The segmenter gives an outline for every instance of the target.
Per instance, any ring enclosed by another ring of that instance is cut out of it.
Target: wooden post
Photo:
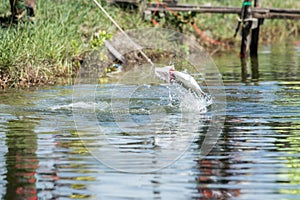
[[[248,83],[248,67],[247,60],[249,59],[245,58],[241,58],[241,76],[242,82],[246,83],[247,81]]]
[[[262,23],[262,19],[258,19],[257,23],[257,27],[253,29],[252,28],[251,38],[250,51],[250,55],[251,57],[259,55],[257,54],[258,50],[259,38],[260,26]],[[255,8],[259,8],[260,6],[260,0],[254,0],[254,6]]]
[[[258,82],[259,78],[259,65],[258,56],[251,56],[251,71],[252,73],[251,77],[253,82]]]
[[[252,30],[251,38],[250,51],[251,63],[252,81],[257,82],[259,79],[259,69],[258,52],[259,36],[260,30],[260,26],[263,22],[263,19],[258,19],[257,23],[257,27],[253,29]],[[260,6],[260,0],[255,0],[254,2],[254,6],[255,8],[259,8]]]
[[[241,43],[240,56],[241,58],[245,58],[247,54],[249,48],[250,36],[249,38],[250,34],[252,25],[252,20],[251,22],[252,16],[251,12],[252,0],[244,0],[242,7],[241,15],[242,33],[242,39]]]
[[[241,17],[240,15],[241,20],[242,30],[241,29],[242,37],[240,53],[241,63],[241,68],[242,82],[247,82],[248,80],[248,76],[247,55],[249,47],[250,40],[250,36],[252,24],[251,18],[252,20],[251,8],[252,4],[252,0],[244,0],[243,3],[241,13]]]
[[[145,12],[147,5],[146,0],[141,0],[139,10],[141,15],[144,20],[145,18]]]

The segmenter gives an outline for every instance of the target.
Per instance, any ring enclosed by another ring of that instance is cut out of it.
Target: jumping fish
[[[180,84],[187,89],[188,89],[194,92],[199,96],[206,96],[206,95],[202,90],[195,79],[190,75],[184,72],[182,72],[176,71],[173,65],[169,66],[159,68],[155,68],[155,75],[159,78],[167,82],[168,83],[176,82]]]

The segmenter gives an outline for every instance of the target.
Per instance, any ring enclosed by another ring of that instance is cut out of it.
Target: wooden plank
[[[171,5],[174,4],[172,5],[176,5],[178,2],[178,0],[163,0],[163,4],[164,3]]]
[[[114,4],[123,3],[136,4],[140,3],[140,0],[107,0],[108,3],[116,3]]]
[[[206,13],[229,14],[241,14],[241,7],[237,7],[215,6],[203,6],[195,4],[177,3],[177,0],[164,0],[164,3],[159,3],[158,6],[156,2],[148,3],[145,10],[155,12],[153,11],[158,11],[162,12],[167,10],[177,12],[189,12]],[[271,8],[258,8],[252,7],[252,13],[253,17],[257,18],[274,19],[300,19],[300,10],[293,9]],[[107,0],[107,2],[112,3],[129,3],[138,5],[142,0]]]
[[[300,14],[300,10],[294,9],[289,9],[275,8],[270,8],[269,11],[273,13],[285,13],[296,14]]]
[[[118,50],[113,47],[110,43],[111,42],[105,41],[104,42],[104,43],[110,53],[117,59],[123,63],[125,63],[126,60],[124,56],[119,52],[118,51]]]
[[[200,6],[196,7],[168,7],[167,9],[163,7],[155,8],[157,7],[151,7],[146,10],[153,11],[165,11],[167,10],[177,12],[191,12],[208,13],[225,13],[238,14],[241,12],[241,8],[237,7],[213,7]]]
[[[254,13],[253,16],[255,18],[259,18],[263,19],[261,18],[268,19],[293,19],[295,20],[300,19],[300,15],[299,14],[295,14],[281,13],[267,13],[263,14],[259,13]]]
[[[160,4],[158,7],[156,3],[151,3],[146,10],[151,11],[164,11],[183,12],[187,12],[208,13],[231,14],[239,14],[241,13],[241,9],[240,7],[236,7],[214,6],[203,6],[187,4],[178,4],[174,6],[172,5]],[[300,19],[300,10],[292,9],[287,9],[267,8],[252,8],[252,13],[253,17],[257,18],[276,19],[284,19],[282,18],[291,19]]]
[[[300,19],[300,10],[290,9],[280,9],[272,8],[268,9],[262,8],[253,8],[252,15],[253,13],[253,17],[257,18],[274,19]]]

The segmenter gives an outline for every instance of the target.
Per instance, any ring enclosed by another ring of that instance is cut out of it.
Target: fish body
[[[177,71],[175,70],[174,66],[170,65],[172,66],[168,66],[160,68],[155,68],[155,75],[159,78],[163,80],[168,83],[175,82],[179,83],[180,84],[187,89],[188,89],[194,92],[199,96],[206,96],[205,94],[200,87],[195,79],[190,75],[186,73]]]
[[[173,71],[175,72],[172,72],[174,77],[175,82],[177,82],[181,84],[185,88],[194,92],[199,96],[205,96],[205,94],[200,87],[195,79],[190,75],[189,74],[177,71]]]

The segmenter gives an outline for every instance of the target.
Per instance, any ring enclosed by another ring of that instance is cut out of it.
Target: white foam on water
[[[51,110],[69,110],[76,109],[97,110],[104,110],[108,108],[109,106],[109,104],[105,102],[97,102],[99,103],[91,102],[85,102],[81,101],[83,102],[78,102],[62,105],[56,105],[51,107]]]
[[[183,112],[191,112],[206,113],[207,111],[207,107],[211,105],[213,103],[211,98],[207,95],[208,96],[199,96],[192,91],[189,90],[181,86],[180,84],[175,83],[174,82],[173,87],[167,87],[169,91],[169,100],[171,105],[176,99],[179,103],[179,109]]]

